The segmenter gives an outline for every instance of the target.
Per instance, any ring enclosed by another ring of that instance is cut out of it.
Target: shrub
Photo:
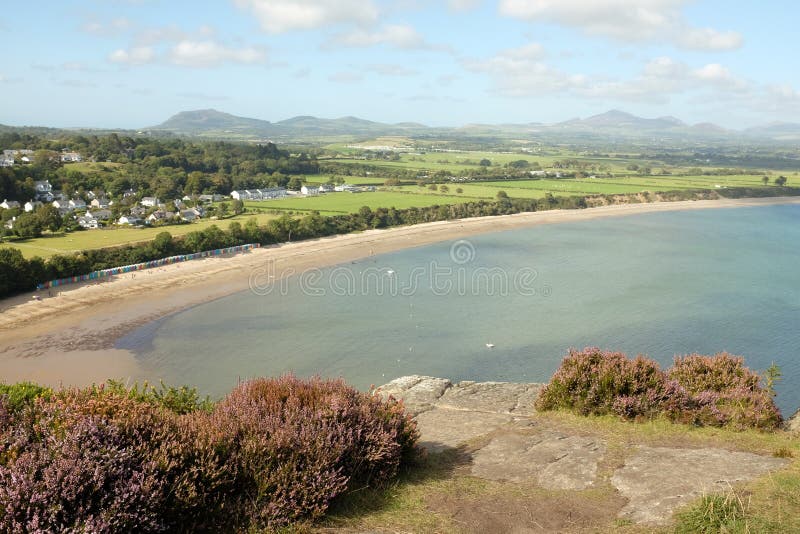
[[[290,376],[244,382],[213,408],[190,388],[126,388],[119,384],[64,390],[27,400],[13,411],[8,395],[0,395],[0,532],[58,531],[79,532],[161,531],[180,532],[273,529],[322,515],[332,500],[349,489],[369,484],[382,484],[397,474],[401,462],[416,454],[417,429],[398,402],[359,392],[339,381],[300,380]]]
[[[769,390],[761,387],[759,375],[744,367],[742,358],[723,353],[711,357],[696,355],[675,358],[675,365],[666,372],[662,371],[654,361],[638,356],[631,361],[624,354],[588,348],[581,351],[571,350],[551,380],[542,390],[536,402],[536,408],[542,410],[567,409],[583,415],[600,415],[615,414],[627,419],[652,418],[662,416],[677,422],[709,426],[725,426],[735,429],[755,428],[760,429],[775,429],[781,424],[782,418]]]
[[[43,397],[49,397],[52,393],[52,389],[28,382],[21,382],[9,385],[0,384],[0,397],[6,397],[7,409],[14,412],[20,411],[24,408],[32,405],[36,398]]]
[[[240,507],[253,524],[268,528],[280,527],[302,519],[313,519],[323,514],[333,499],[355,485],[383,483],[397,474],[402,458],[415,454],[416,426],[395,401],[381,401],[377,396],[360,393],[339,381],[315,379],[304,381],[290,375],[276,379],[260,379],[242,383],[219,404],[210,418],[213,427],[223,429],[214,447],[225,450],[238,469],[236,483]]]

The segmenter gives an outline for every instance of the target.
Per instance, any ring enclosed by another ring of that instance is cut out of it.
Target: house
[[[303,185],[301,188],[301,193],[304,195],[315,195],[319,194],[319,186],[315,186]]]
[[[17,201],[10,200],[5,200],[1,203],[0,204],[0,208],[6,209],[10,209],[19,208],[21,204]]]
[[[33,200],[25,203],[24,207],[24,211],[27,212],[32,212],[39,207],[42,206],[42,202],[36,201],[37,200]]]
[[[122,225],[141,225],[143,221],[141,218],[135,215],[126,215],[128,216],[123,216],[118,219],[117,224]]]
[[[74,209],[70,205],[69,201],[61,200],[54,200],[52,203],[53,206],[57,208],[62,215],[70,212]]]
[[[15,159],[12,157],[3,156],[1,157],[0,158],[0,167],[12,167],[15,163]]]
[[[90,205],[91,207],[105,209],[112,205],[114,203],[103,197],[96,197],[91,200]]]
[[[135,216],[142,217],[147,211],[147,209],[141,206],[135,206],[130,209],[130,214]]]
[[[86,193],[86,197],[91,201],[99,197],[98,196],[94,191],[91,190]]]
[[[17,217],[12,217],[12,218],[7,221],[6,221],[4,225],[6,229],[13,230]]]
[[[87,215],[82,216],[77,219],[78,224],[83,228],[88,229],[97,229],[99,226],[99,222],[96,218],[92,217],[87,214]]]
[[[158,205],[159,205],[159,201],[157,197],[143,197],[140,202],[141,206],[148,207],[154,207]]]
[[[184,210],[180,211],[180,216],[182,220],[186,221],[191,222],[199,218],[195,210],[189,209],[191,210]]]
[[[37,181],[34,183],[36,200],[38,200],[46,202],[50,202],[54,200],[53,189],[48,179],[43,181]]]
[[[60,161],[64,163],[78,162],[82,162],[82,157],[79,153],[75,152],[71,152],[64,150],[60,155]]]
[[[172,219],[176,213],[162,210],[157,210],[150,214],[147,219],[147,222],[151,224],[160,221]]]
[[[249,200],[249,198],[248,194],[246,190],[233,190],[230,195],[233,199],[238,200]]]
[[[111,219],[113,214],[110,210],[104,209],[93,209],[85,213],[86,217],[92,217],[100,221],[106,221]]]
[[[328,184],[323,184],[319,186],[319,193],[327,193],[334,192],[334,188],[332,185]]]
[[[72,199],[68,201],[68,203],[69,207],[73,209],[85,209],[86,207],[86,203],[81,199]]]
[[[257,189],[232,191],[230,195],[234,200],[268,200],[272,199],[283,198],[287,196],[287,192],[285,188],[266,188],[264,189]],[[219,196],[221,201],[221,195],[214,195],[214,197]],[[202,201],[203,196],[199,197]]]
[[[173,202],[174,207],[178,209],[178,210],[183,209],[186,207],[184,203],[181,199],[175,199]]]
[[[220,194],[203,194],[198,197],[198,201],[203,203],[218,202],[222,201],[224,198],[224,196]]]

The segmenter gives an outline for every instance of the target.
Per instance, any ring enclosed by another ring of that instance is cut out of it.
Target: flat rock
[[[419,413],[416,418],[418,428],[421,436],[420,445],[431,452],[439,452],[447,448],[455,448],[471,440],[493,432],[502,426],[510,423],[515,419],[508,415],[489,413],[459,411],[435,407],[435,408]]]
[[[408,411],[414,414],[430,409],[453,383],[449,380],[440,378],[416,375],[399,378],[377,388],[376,392],[385,397],[390,396],[403,401]]]
[[[488,382],[461,382],[447,389],[438,401],[436,406],[461,410],[491,412],[508,414],[531,415],[534,411],[534,402],[543,385],[539,384]]]
[[[707,493],[728,491],[733,483],[749,480],[786,465],[787,460],[748,453],[709,448],[699,449],[679,449],[659,447],[640,447],[611,478],[611,482],[629,501],[618,516],[639,523],[662,523],[668,521],[676,509]]]
[[[606,448],[605,443],[595,438],[572,436],[552,431],[545,431],[533,434],[510,433],[494,437],[489,444],[473,454],[472,474],[478,477],[493,480],[502,480],[519,483],[535,482],[540,486],[548,489],[569,490],[583,490],[591,487],[596,483],[598,462],[603,458]]]

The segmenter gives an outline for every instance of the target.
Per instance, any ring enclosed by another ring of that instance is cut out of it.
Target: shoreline
[[[112,377],[132,380],[143,379],[135,355],[130,351],[115,348],[116,341],[138,327],[192,307],[248,289],[252,274],[270,263],[276,275],[299,273],[312,268],[324,268],[381,254],[477,235],[544,225],[659,212],[800,204],[798,197],[771,197],[767,198],[707,200],[623,204],[572,210],[555,210],[444,221],[376,230],[263,247],[243,254],[197,260],[56,288],[49,297],[47,290],[28,293],[0,301],[0,382],[34,381],[53,386],[83,386],[101,382]]]

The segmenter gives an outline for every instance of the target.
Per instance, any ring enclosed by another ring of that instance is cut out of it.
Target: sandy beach
[[[267,247],[234,256],[209,258],[116,276],[101,282],[90,282],[30,293],[0,301],[0,382],[30,380],[51,385],[85,385],[101,382],[110,377],[132,380],[141,379],[136,359],[132,353],[114,348],[115,341],[139,326],[193,306],[248,289],[252,277],[270,267],[277,277],[287,273],[331,266],[379,254],[486,233],[541,225],[647,213],[697,209],[713,209],[800,203],[799,198],[782,197],[778,198],[690,201],[617,205],[580,210],[558,210],[493,217],[475,218],[377,230]]]

